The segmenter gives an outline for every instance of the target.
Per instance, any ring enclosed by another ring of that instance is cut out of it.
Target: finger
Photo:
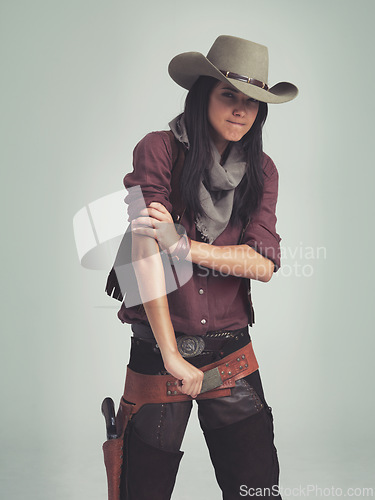
[[[203,380],[203,376],[204,376],[203,372],[200,372],[199,377],[196,383],[196,394],[197,396],[200,392],[202,387]]]
[[[192,391],[191,397],[194,399],[197,397],[198,393],[195,387],[194,391]]]
[[[195,384],[194,389],[194,396],[193,396],[195,399],[200,392],[201,383],[199,381]]]
[[[151,217],[138,217],[132,221],[132,226],[135,227],[145,226],[148,227],[154,227],[156,220]]]
[[[189,388],[187,383],[183,381],[182,380],[181,388],[181,392],[184,394],[188,394],[189,392]]]
[[[140,214],[144,216],[148,216],[152,215],[154,216],[158,214],[159,214],[160,217],[161,212],[154,208],[145,208],[140,211]]]
[[[183,380],[179,379],[177,381],[177,391],[178,389],[181,393],[183,389]]]
[[[191,390],[191,396],[195,399],[200,392],[200,387],[201,385],[200,381],[198,381],[194,383]]]
[[[193,392],[192,388],[191,383],[189,383],[182,381],[182,386],[181,390],[183,394],[191,396],[191,395]]]
[[[156,236],[155,231],[153,228],[141,226],[140,227],[136,227],[131,230],[135,233],[133,234],[140,235],[150,237],[154,239],[156,239]]]
[[[200,394],[202,387],[202,382],[199,382],[197,390],[197,395]]]
[[[149,205],[149,207],[152,207],[157,209],[161,212],[165,214],[165,213],[169,213],[165,206],[162,204],[158,202],[151,202]]]
[[[153,217],[158,220],[167,222],[171,221],[171,217],[168,211],[163,212],[161,211],[156,207],[149,207],[151,208],[146,208],[141,210],[140,214],[144,215],[148,215]]]

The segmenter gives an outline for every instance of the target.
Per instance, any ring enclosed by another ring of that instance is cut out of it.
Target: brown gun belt
[[[205,375],[201,392],[196,399],[206,399],[226,396],[231,394],[230,389],[235,386],[235,381],[252,373],[259,367],[250,341],[246,346],[213,363],[206,365],[200,369]],[[164,403],[177,402],[191,400],[191,396],[186,395],[181,393],[178,388],[180,383],[177,379],[170,375],[148,375],[137,373],[132,370],[128,366],[127,371],[123,400],[133,403],[132,414],[135,414],[143,404],[150,403]],[[205,390],[205,385],[209,386],[216,383],[217,387],[209,390]]]

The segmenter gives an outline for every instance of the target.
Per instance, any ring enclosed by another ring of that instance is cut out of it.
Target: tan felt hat
[[[171,61],[168,68],[171,78],[179,85],[186,89],[190,89],[199,76],[211,76],[221,81],[229,83],[248,96],[262,102],[271,103],[282,103],[294,99],[298,93],[297,87],[289,82],[281,82],[271,87],[268,86],[268,50],[265,46],[240,38],[225,35],[221,35],[215,41],[206,57],[198,52],[188,52],[177,55]]]

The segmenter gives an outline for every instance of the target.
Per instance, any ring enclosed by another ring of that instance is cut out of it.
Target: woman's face
[[[259,106],[259,102],[250,98],[229,84],[220,81],[213,89],[209,97],[208,112],[208,119],[210,126],[210,135],[221,155],[230,141],[237,142],[250,130],[256,118]]]

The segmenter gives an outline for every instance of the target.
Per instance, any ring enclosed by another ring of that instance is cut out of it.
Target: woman
[[[170,123],[174,138],[164,132],[149,133],[134,149],[134,171],[125,177],[124,182],[128,189],[129,217],[131,221],[133,263],[143,306],[128,307],[123,303],[118,314],[121,321],[132,324],[133,337],[126,387],[118,417],[123,424],[125,412],[133,414],[125,433],[126,456],[122,470],[121,498],[165,500],[170,498],[182,453],[180,448],[194,398],[197,400],[199,418],[224,500],[241,498],[261,490],[262,498],[278,498],[278,462],[273,440],[272,412],[265,399],[248,331],[248,325],[254,321],[248,286],[250,278],[268,282],[279,266],[279,237],[275,229],[278,174],[272,161],[262,150],[262,128],[267,116],[267,103],[281,103],[293,99],[298,93],[296,86],[284,82],[268,88],[268,53],[266,47],[235,37],[219,36],[206,56],[194,52],[177,55],[169,64],[169,73],[177,83],[188,90],[184,113]],[[229,381],[214,383],[203,375],[210,363]],[[157,381],[170,376],[168,395],[174,399],[155,395]],[[171,291],[170,282],[177,277],[189,276],[184,284]],[[131,189],[140,186],[146,208],[140,209],[140,201]],[[175,265],[175,274],[169,269],[167,255]]]

